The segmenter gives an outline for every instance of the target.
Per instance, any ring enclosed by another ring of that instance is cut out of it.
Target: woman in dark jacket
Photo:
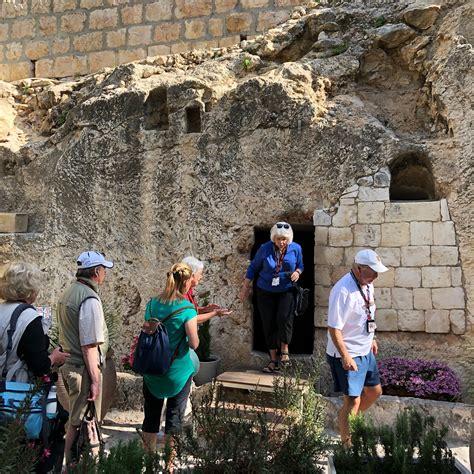
[[[35,377],[48,376],[51,372],[52,367],[62,365],[69,354],[60,351],[59,347],[48,354],[49,340],[43,328],[42,319],[34,307],[29,306],[20,313],[12,339],[12,348],[7,359],[6,349],[0,353],[0,370],[5,373],[6,381],[12,381],[35,384]],[[4,300],[0,305],[0,348],[7,348],[11,317],[15,309],[22,303],[32,305],[35,301],[39,292],[41,283],[41,271],[33,265],[23,262],[16,262],[9,265],[0,279],[0,299]],[[51,469],[47,462],[39,462],[36,468],[36,472],[46,472]]]
[[[292,337],[295,297],[294,284],[299,278],[304,268],[302,250],[301,246],[293,241],[293,230],[287,222],[278,222],[271,229],[270,236],[271,240],[261,246],[247,269],[245,280],[239,297],[243,301],[249,298],[254,278],[257,278],[257,303],[263,326],[266,342],[270,355],[270,361],[263,371],[271,373],[280,370],[280,363],[284,365],[289,364],[289,356],[288,347]],[[276,358],[280,348],[280,361]]]

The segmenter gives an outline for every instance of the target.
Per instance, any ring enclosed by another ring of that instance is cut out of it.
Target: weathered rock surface
[[[250,306],[236,301],[252,245],[254,229],[283,219],[302,224],[324,226],[328,216],[314,210],[334,207],[343,191],[355,185],[354,192],[370,201],[386,201],[389,177],[383,174],[399,156],[425,156],[433,175],[437,196],[446,198],[455,228],[464,288],[457,296],[465,300],[466,336],[412,333],[387,337],[381,352],[409,356],[415,351],[427,357],[439,357],[439,346],[448,350],[450,363],[461,371],[465,368],[464,338],[472,337],[473,288],[472,207],[472,103],[473,92],[472,5],[462,1],[443,1],[438,9],[409,10],[412,1],[337,2],[335,7],[300,7],[289,22],[239,46],[150,58],[68,82],[29,80],[2,86],[1,92],[0,157],[0,211],[28,214],[28,234],[0,234],[0,264],[22,257],[35,262],[44,270],[45,282],[38,303],[52,306],[74,273],[76,257],[86,246],[103,250],[116,262],[103,288],[104,297],[123,313],[124,333],[115,354],[124,354],[137,328],[145,302],[161,288],[168,267],[190,252],[207,261],[202,290],[211,289],[216,302],[234,308],[232,315],[212,321],[213,350],[222,356],[224,367],[260,363],[261,355],[252,353],[252,314]],[[458,332],[463,332],[460,312],[448,316]],[[391,224],[409,240],[408,225]],[[317,333],[315,351],[324,344]],[[351,215],[341,215],[340,222],[350,222]],[[348,202],[355,197],[349,192],[342,197]]]
[[[423,30],[430,28],[436,21],[438,17],[441,8],[437,5],[430,5],[425,7],[409,7],[403,14],[403,20],[409,25],[418,29]]]
[[[381,47],[385,49],[391,49],[396,48],[414,37],[416,33],[410,27],[405,24],[389,24],[381,27],[376,30],[376,38]]]

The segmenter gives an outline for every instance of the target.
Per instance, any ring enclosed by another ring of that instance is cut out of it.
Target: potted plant
[[[211,354],[210,351],[211,338],[210,331],[210,320],[208,320],[199,327],[199,345],[196,352],[200,362],[200,367],[198,372],[194,377],[194,381],[197,386],[199,386],[210,382],[219,374],[221,358],[217,355]]]
[[[198,372],[194,377],[194,383],[198,386],[211,382],[219,373],[221,358],[217,355],[211,354],[210,320],[206,320],[199,328],[199,345],[196,352],[200,362],[200,367]],[[209,304],[209,296],[210,292],[206,292],[200,295],[200,300],[202,297],[204,307]]]

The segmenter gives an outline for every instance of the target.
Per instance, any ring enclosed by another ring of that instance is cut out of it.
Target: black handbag
[[[297,283],[294,282],[295,300],[295,305],[294,316],[302,316],[306,311],[309,305],[309,289],[304,288],[300,287]]]

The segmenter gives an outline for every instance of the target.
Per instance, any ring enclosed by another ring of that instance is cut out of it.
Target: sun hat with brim
[[[369,266],[373,270],[378,273],[382,273],[388,271],[388,268],[384,266],[378,254],[374,251],[370,249],[365,249],[358,252],[355,257],[354,262],[358,264]]]
[[[85,269],[92,268],[98,266],[102,266],[108,268],[112,268],[114,264],[110,261],[106,260],[103,254],[99,252],[95,251],[86,251],[81,253],[77,260],[78,269]]]

